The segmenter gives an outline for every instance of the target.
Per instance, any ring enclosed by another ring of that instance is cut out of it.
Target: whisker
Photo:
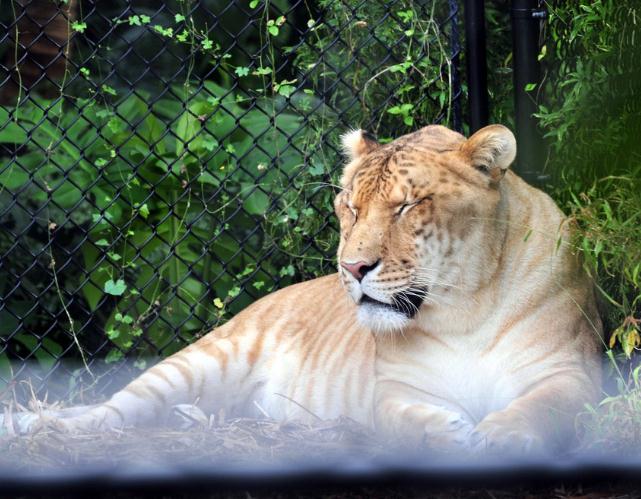
[[[425,278],[418,278],[414,277],[411,282],[416,285],[433,286],[440,286],[449,288],[458,289],[462,291],[465,291],[463,287],[455,284],[437,280],[432,280]]]
[[[394,297],[394,300],[398,307],[400,308],[409,315],[412,315],[418,311],[418,309],[414,304],[410,302],[404,294],[398,296],[398,298]]]
[[[413,280],[410,282],[414,285],[423,286],[438,286],[457,289],[464,290],[462,287],[454,284],[445,282],[428,280]]]
[[[392,301],[395,307],[399,308],[401,311],[407,313],[408,311],[404,303],[400,298],[402,298],[402,295],[398,297],[392,295]]]
[[[410,294],[414,296],[423,298],[424,300],[429,298],[430,299],[434,302],[439,304],[439,305],[443,304],[434,299],[435,298],[445,299],[444,295],[439,295],[432,292],[422,293],[420,294],[407,291],[406,294]]]

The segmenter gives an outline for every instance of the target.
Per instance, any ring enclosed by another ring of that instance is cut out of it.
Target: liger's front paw
[[[69,432],[62,422],[60,418],[48,415],[34,415],[34,417],[30,422],[28,426],[23,429],[20,433],[29,434],[33,434],[47,432],[65,433]]]
[[[500,417],[495,418],[490,415],[476,426],[470,436],[470,444],[474,450],[482,452],[489,452],[495,454],[530,456],[544,453],[544,447],[542,438],[526,423],[522,421],[505,421]]]
[[[427,447],[434,450],[443,451],[456,451],[469,448],[471,434],[474,429],[473,425],[458,414],[453,413],[444,420],[443,424],[433,425],[428,423],[425,427],[423,443]]]

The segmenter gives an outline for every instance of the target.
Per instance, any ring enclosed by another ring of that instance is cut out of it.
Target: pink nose
[[[341,262],[340,265],[346,270],[355,278],[359,281],[364,277],[366,273],[375,268],[378,262],[372,265],[368,265],[365,261],[358,261],[360,262],[353,263]]]

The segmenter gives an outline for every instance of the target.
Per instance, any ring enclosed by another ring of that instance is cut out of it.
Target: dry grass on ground
[[[259,467],[277,464],[289,466],[310,461],[320,464],[329,463],[349,455],[373,458],[384,453],[384,446],[368,429],[348,419],[321,422],[311,425],[278,422],[264,419],[233,419],[225,422],[211,425],[195,425],[187,429],[161,428],[142,428],[73,434],[62,434],[54,429],[42,428],[30,435],[0,435],[0,469],[17,468],[22,470],[35,469],[50,469],[70,466],[109,467],[126,465],[130,463],[137,465],[199,467],[206,463],[221,463],[231,468],[248,464]]]

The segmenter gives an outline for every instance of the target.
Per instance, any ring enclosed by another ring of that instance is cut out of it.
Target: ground
[[[427,456],[423,454],[405,454],[406,460],[395,460],[401,452],[393,442],[383,441],[369,430],[347,419],[321,422],[311,425],[252,419],[214,420],[197,423],[182,418],[169,428],[152,428],[67,435],[45,428],[28,437],[5,433],[0,439],[0,497],[90,497],[129,498],[146,496],[177,497],[240,498],[328,497],[337,498],[383,497],[474,498],[557,498],[562,499],[641,498],[641,467],[611,467],[606,463],[564,467],[553,463],[539,463],[511,466],[504,462],[494,466],[443,465],[450,456]]]

